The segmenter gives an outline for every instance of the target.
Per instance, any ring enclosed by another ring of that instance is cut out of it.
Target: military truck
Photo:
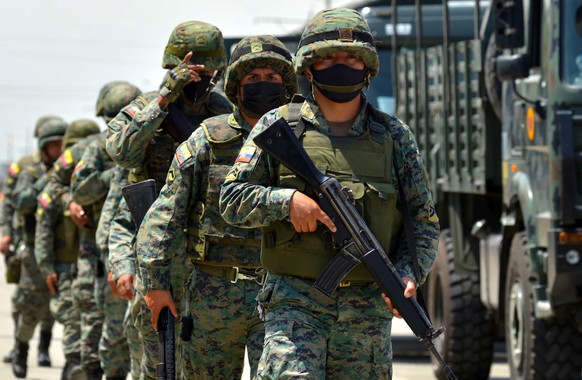
[[[437,348],[460,379],[488,379],[494,342],[504,340],[512,379],[581,379],[582,370],[582,0],[493,0],[486,3],[486,12],[480,12],[484,2],[472,2],[475,10],[474,36],[462,41],[453,41],[448,35],[454,31],[447,19],[456,2],[441,0],[443,40],[440,45],[425,48],[421,30],[415,46],[399,48],[392,91],[396,96],[396,114],[413,129],[430,178],[441,226],[438,257],[428,280],[427,294],[429,311],[435,325],[445,325],[446,331],[437,343]],[[423,8],[431,1],[417,1],[415,5],[415,22],[422,26]],[[402,2],[393,0],[392,7]]]

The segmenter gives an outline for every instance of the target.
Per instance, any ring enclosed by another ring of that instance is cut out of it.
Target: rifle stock
[[[315,288],[329,298],[343,279],[355,266],[362,262],[378,284],[382,292],[389,296],[393,304],[410,327],[413,332],[438,361],[446,378],[451,380],[457,379],[450,368],[435,348],[433,341],[444,331],[444,327],[435,330],[424,310],[414,298],[405,298],[404,293],[405,286],[395,268],[350,199],[349,189],[343,188],[335,178],[324,175],[315,166],[285,120],[281,117],[253,139],[255,144],[301,178],[313,189],[320,207],[332,220],[337,228],[334,238],[340,249],[338,253],[326,266],[315,281]]]

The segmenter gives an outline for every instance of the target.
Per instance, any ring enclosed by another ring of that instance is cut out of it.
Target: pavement
[[[393,323],[393,339],[394,353],[393,380],[422,380],[435,379],[429,357],[423,345],[418,342],[404,321],[395,319]],[[52,342],[50,348],[50,354],[52,361],[52,368],[40,367],[36,364],[37,348],[39,339],[37,330],[30,344],[27,379],[38,380],[59,380],[64,362],[64,358],[62,350],[62,325],[55,323]],[[5,264],[3,258],[0,258],[0,358],[11,350],[14,340],[14,325],[10,314],[11,306],[10,299],[15,290],[15,285],[5,283]],[[495,361],[491,369],[490,380],[510,380],[509,371],[502,348],[496,352]],[[10,364],[0,363],[0,380],[14,379]],[[250,380],[248,364],[240,380]]]

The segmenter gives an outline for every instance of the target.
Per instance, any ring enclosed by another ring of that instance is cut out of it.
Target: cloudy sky
[[[163,77],[161,66],[162,53],[171,31],[178,23],[189,20],[205,21],[218,26],[227,38],[255,34],[283,35],[298,30],[312,15],[328,6],[345,6],[357,4],[354,0],[221,0],[202,1],[182,0],[163,1],[159,0],[25,0],[12,1],[0,0],[0,162],[12,161],[32,150],[36,143],[32,137],[34,125],[39,116],[46,114],[57,114],[69,121],[80,118],[90,118],[96,120],[103,130],[106,126],[103,121],[95,119],[94,112],[97,93],[103,84],[112,80],[128,80],[145,91],[155,89]]]

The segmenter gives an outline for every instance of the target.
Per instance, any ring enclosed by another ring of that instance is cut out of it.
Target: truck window
[[[562,14],[564,18],[561,23],[562,27],[561,56],[561,76],[564,83],[571,86],[582,87],[582,3],[579,1],[562,1]]]

